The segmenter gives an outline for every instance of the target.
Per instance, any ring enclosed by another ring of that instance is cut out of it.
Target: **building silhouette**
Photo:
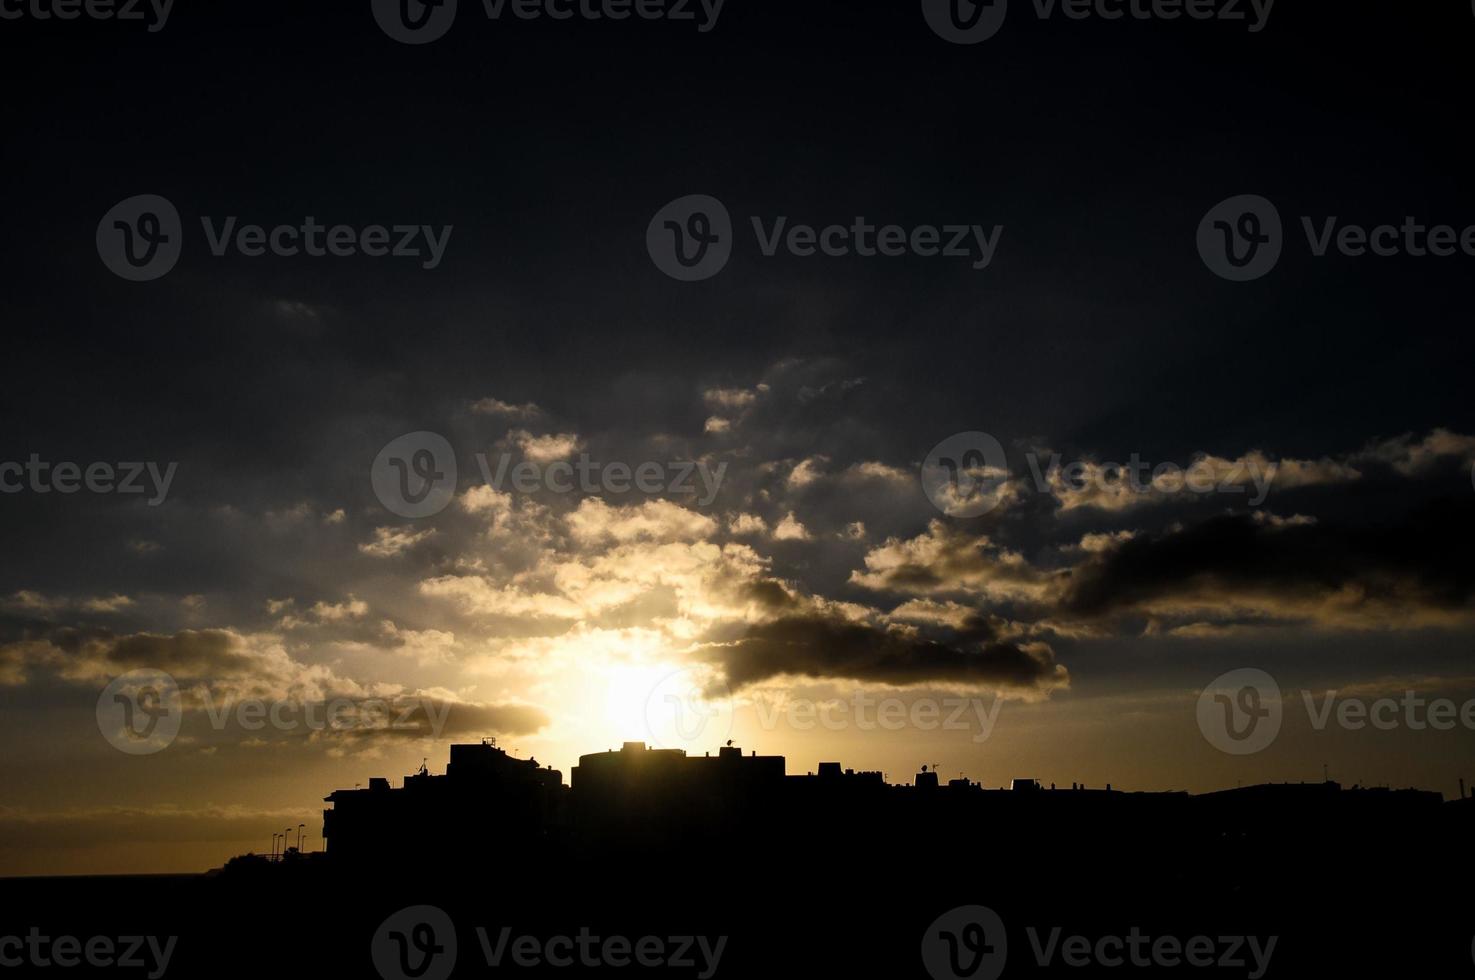
[[[1350,787],[1333,782],[1256,785],[1210,793],[1136,792],[1072,783],[1068,789],[1021,777],[1007,788],[989,789],[962,777],[943,781],[926,765],[909,784],[889,784],[880,772],[845,769],[837,762],[823,762],[814,774],[787,774],[784,757],[759,755],[729,744],[703,756],[628,741],[619,749],[581,756],[565,786],[560,771],[512,756],[490,741],[453,745],[445,775],[431,775],[424,766],[396,788],[378,776],[366,788],[336,791],[325,798],[323,834],[329,860],[347,865],[372,864],[409,851],[421,859],[486,864],[551,856],[596,860],[715,845],[727,854],[787,858],[811,857],[816,848],[875,850],[882,841],[920,840],[963,851],[987,841],[1068,842],[1082,864],[1112,865],[1125,852],[1140,860],[1164,861],[1172,853],[1212,847],[1224,851],[1309,846],[1363,845],[1369,840],[1403,834],[1407,840],[1450,825],[1471,808],[1429,791]],[[993,859],[999,865],[1040,860],[1038,851],[1005,849]]]

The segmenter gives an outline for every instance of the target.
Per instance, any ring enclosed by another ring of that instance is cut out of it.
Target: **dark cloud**
[[[1475,540],[1475,501],[1446,499],[1385,522],[1370,514],[1368,524],[1265,520],[1248,515],[1225,516],[1159,534],[1135,537],[1074,570],[1060,598],[1061,611],[1077,617],[1103,617],[1115,614],[1177,610],[1258,614],[1270,618],[1307,619],[1331,626],[1402,626],[1458,622],[1475,617],[1475,565],[1470,561]]]
[[[1019,645],[991,640],[992,632],[981,625],[963,638],[973,641],[967,645],[952,645],[901,632],[816,614],[785,617],[750,627],[738,641],[713,649],[725,669],[729,684],[738,688],[776,676],[793,675],[817,678],[837,678],[899,686],[934,682],[1039,693],[1068,685],[1068,673],[1045,644]]]

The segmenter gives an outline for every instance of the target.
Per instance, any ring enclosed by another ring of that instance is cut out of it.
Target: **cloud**
[[[33,590],[21,590],[0,601],[0,605],[10,611],[38,615],[53,615],[70,611],[97,614],[108,614],[119,613],[136,605],[135,600],[130,597],[118,594],[90,597],[52,597]]]
[[[729,533],[738,536],[749,536],[766,534],[768,530],[766,522],[758,515],[746,513],[739,513],[729,520],[728,527]]]
[[[422,666],[452,661],[457,639],[453,632],[432,629],[420,631],[399,628],[393,621],[385,620],[380,624],[385,644],[397,654],[413,660]]]
[[[538,592],[528,592],[514,585],[497,585],[488,577],[477,575],[448,575],[425,580],[418,585],[420,595],[455,600],[463,611],[481,616],[524,618],[578,619],[586,613],[584,607],[562,596]]]
[[[689,541],[704,540],[716,534],[718,526],[714,519],[666,500],[650,500],[637,505],[613,507],[596,497],[585,498],[564,520],[575,540],[586,545],[609,541],[625,543],[636,540],[663,541]]]
[[[749,627],[740,639],[711,651],[724,668],[728,683],[737,688],[779,676],[843,679],[894,686],[944,684],[1038,697],[1068,686],[1069,675],[1045,643],[1017,644],[997,641],[984,629],[954,645],[830,616],[809,614],[783,617]]]
[[[474,414],[521,420],[533,420],[541,417],[545,413],[535,404],[530,402],[519,405],[512,404],[489,396],[470,403],[469,408]]]
[[[754,390],[734,388],[713,388],[703,391],[703,400],[711,409],[718,410],[740,411],[753,405],[757,401],[758,392]]]
[[[84,630],[68,627],[52,629],[44,638],[0,645],[0,663],[12,669],[39,668],[73,683],[98,683],[138,668],[165,671],[184,687],[196,685],[198,694],[207,690],[216,696],[285,700],[291,698],[322,700],[331,696],[362,696],[368,689],[356,682],[340,676],[327,666],[301,663],[289,655],[276,634],[245,634],[225,629],[186,630],[171,634],[137,633],[119,636],[105,630]]]
[[[965,594],[998,601],[1045,599],[1051,591],[1054,575],[1035,568],[1019,554],[996,546],[987,536],[973,536],[954,529],[940,520],[930,522],[927,532],[910,540],[890,539],[864,556],[865,571],[854,571],[849,581],[866,589],[916,595]]]
[[[1239,494],[1258,504],[1268,492],[1357,481],[1363,474],[1349,464],[1325,458],[1318,460],[1271,460],[1265,453],[1256,451],[1231,459],[1201,453],[1187,467],[1144,467],[1135,473],[1117,464],[1081,460],[1068,466],[1050,465],[1043,471],[1049,492],[1059,503],[1062,511],[1069,512],[1087,508],[1116,513],[1151,504],[1223,494]]]
[[[1369,526],[1299,520],[1270,520],[1241,515],[1222,516],[1194,526],[1139,536],[1073,570],[1059,598],[1062,612],[1085,618],[1136,615],[1183,618],[1191,622],[1247,619],[1308,624],[1318,628],[1375,630],[1475,624],[1475,569],[1462,549],[1451,547],[1451,542],[1475,540],[1475,517],[1471,500],[1436,502],[1404,517]]]
[[[913,472],[876,461],[867,461],[851,465],[844,474],[849,478],[865,480],[875,480],[897,485],[912,486],[917,483],[917,475]]]
[[[387,527],[375,528],[373,541],[360,544],[358,549],[364,554],[380,558],[392,557],[402,553],[434,536],[437,532],[433,529],[413,530],[409,528]]]
[[[508,433],[508,437],[521,451],[528,460],[540,463],[546,463],[568,458],[580,449],[582,444],[577,435],[568,433],[536,436],[526,430],[515,430]]]
[[[772,534],[774,540],[785,541],[807,541],[812,536],[791,510],[775,527]]]
[[[792,469],[787,478],[787,484],[790,489],[800,489],[815,483],[823,474],[822,466],[829,460],[824,456],[812,456],[801,461]]]
[[[1475,462],[1475,436],[1461,435],[1444,428],[1437,428],[1422,440],[1415,442],[1411,433],[1370,445],[1357,458],[1363,461],[1372,461],[1388,465],[1403,476],[1418,476],[1427,472],[1441,461],[1453,459],[1468,464]]]

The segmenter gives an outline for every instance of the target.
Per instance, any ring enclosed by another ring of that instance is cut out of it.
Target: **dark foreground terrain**
[[[1469,974],[1475,922],[1464,872],[1470,858],[1465,833],[1434,824],[1409,837],[1403,827],[1333,826],[1311,834],[1289,833],[1275,846],[1253,835],[1191,841],[1172,826],[1142,827],[1113,845],[1090,827],[1063,828],[1043,821],[1037,828],[979,825],[930,835],[869,822],[834,828],[794,826],[791,847],[753,846],[741,833],[601,854],[508,839],[497,856],[442,864],[406,848],[348,868],[323,856],[271,864],[238,862],[225,872],[196,877],[114,877],[0,881],[7,936],[90,939],[109,936],[120,955],[135,937],[155,937],[132,952],[147,965],[109,969],[117,976],[282,976],[407,977],[560,975],[593,969],[599,975],[677,977],[900,977],[1095,976],[1139,972],[1163,977],[1457,976]],[[158,969],[159,949],[170,951],[165,970]]]

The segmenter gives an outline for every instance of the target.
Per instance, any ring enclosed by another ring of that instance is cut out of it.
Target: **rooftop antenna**
[[[1325,762],[1323,765],[1323,779],[1324,783],[1330,782],[1328,772],[1328,768]]]

